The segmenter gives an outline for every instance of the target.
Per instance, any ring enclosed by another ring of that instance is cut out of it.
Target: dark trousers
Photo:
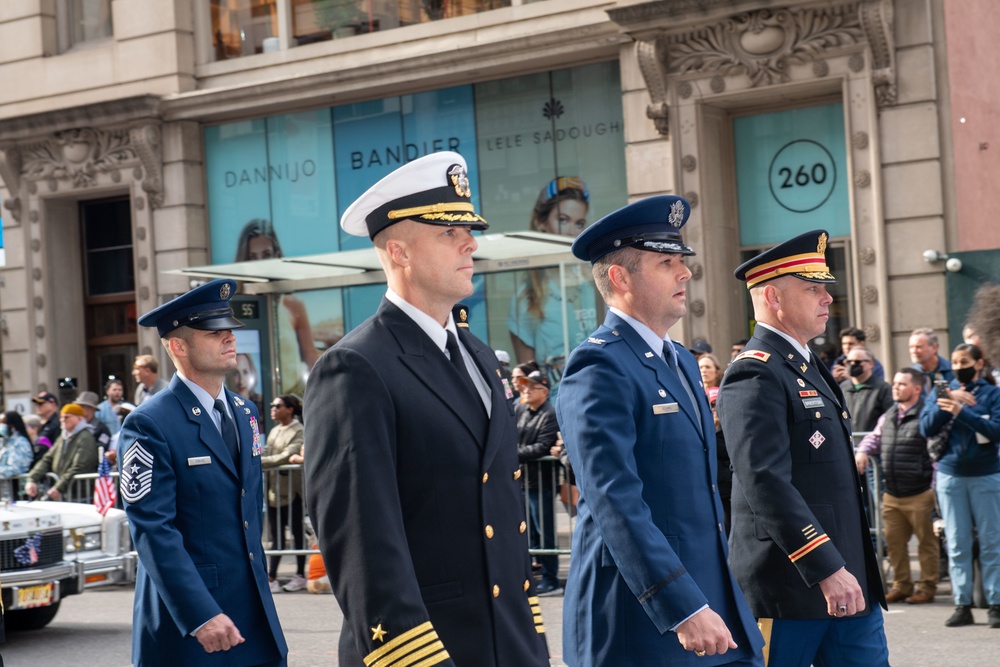
[[[289,505],[281,507],[273,507],[268,505],[267,512],[271,544],[271,548],[276,550],[284,548],[284,527],[290,525],[294,542],[294,548],[300,550],[304,548],[303,507],[301,496],[296,496]],[[269,577],[274,580],[277,576],[281,556],[274,555],[270,557]],[[300,576],[305,577],[305,555],[296,556],[297,566],[296,573]]]
[[[532,549],[553,549],[557,548],[554,518],[554,490],[547,486],[543,488],[530,488],[526,490],[529,503],[530,521],[529,544]],[[542,567],[541,574],[542,580],[557,586],[559,585],[558,570],[558,555],[540,555],[535,557],[537,561]]]

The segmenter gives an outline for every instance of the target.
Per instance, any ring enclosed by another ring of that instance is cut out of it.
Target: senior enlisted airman
[[[606,216],[577,237],[571,249],[576,257],[592,262],[596,286],[611,309],[602,325],[570,355],[558,397],[558,421],[581,495],[563,611],[564,660],[571,667],[656,667],[668,665],[763,665],[761,635],[728,566],[723,507],[716,487],[717,462],[714,420],[692,353],[670,339],[668,332],[687,312],[687,285],[692,273],[683,260],[695,252],[683,242],[680,231],[691,213],[687,201],[677,196],[658,196],[636,202]]]
[[[137,666],[284,666],[287,649],[270,592],[262,541],[262,437],[257,409],[251,401],[224,388],[224,377],[237,366],[234,329],[245,326],[234,317],[229,302],[237,284],[231,280],[215,280],[192,290],[140,317],[138,324],[157,328],[161,341],[177,370],[167,389],[147,399],[125,419],[119,441],[120,491],[139,561],[134,598],[132,660]]]
[[[439,152],[414,160],[378,182],[347,209],[340,223],[347,233],[371,237],[389,286],[378,310],[323,355],[310,374],[305,395],[305,468],[308,505],[332,587],[344,615],[339,654],[340,666],[547,667],[549,663],[539,604],[532,581],[510,390],[492,350],[470,333],[461,310],[456,320],[452,307],[472,293],[473,258],[477,242],[471,231],[488,227],[474,211],[465,160],[455,152]]]
[[[880,605],[885,605],[882,583],[863,506],[861,484],[854,462],[850,416],[841,390],[823,362],[808,348],[808,342],[826,331],[832,299],[825,285],[837,282],[826,263],[827,232],[820,230],[805,233],[762,253],[737,268],[734,275],[748,286],[757,323],[753,336],[726,372],[718,397],[717,408],[734,470],[730,563],[768,642],[765,651],[770,665],[785,667],[878,667],[888,665],[888,653]]]

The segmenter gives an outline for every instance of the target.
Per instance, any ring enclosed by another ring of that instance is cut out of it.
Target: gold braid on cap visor
[[[474,208],[472,202],[453,202],[451,203],[442,203],[408,208],[402,209],[392,210],[387,213],[387,218],[392,220],[422,216],[429,214],[436,214],[458,212],[474,213]]]
[[[810,253],[783,258],[766,264],[747,272],[746,280],[748,288],[767,280],[783,275],[797,275],[809,278],[820,279],[834,279],[827,266],[825,256]]]

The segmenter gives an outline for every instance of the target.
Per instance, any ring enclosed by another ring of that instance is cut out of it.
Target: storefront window
[[[216,264],[302,256],[372,247],[369,238],[345,235],[337,224],[345,209],[371,185],[406,162],[439,150],[461,152],[469,167],[473,203],[490,224],[488,234],[533,231],[575,237],[590,223],[627,203],[621,89],[617,61],[568,69],[210,127],[204,130],[212,260]],[[604,311],[586,264],[571,264],[476,276],[473,293],[467,300],[472,331],[496,349],[508,350],[514,363],[536,360],[557,388],[568,353],[596,328]],[[281,391],[301,391],[306,376],[320,353],[375,312],[386,288],[384,284],[285,294],[271,311],[277,343]]]
[[[58,33],[59,51],[63,52],[79,44],[107,39],[113,35],[111,4],[111,0],[59,0],[56,6],[56,20]]]
[[[277,0],[210,0],[212,38],[215,60],[223,60],[261,53],[277,49]]]
[[[289,0],[292,4],[293,45],[301,45],[373,32],[426,22],[478,13],[511,5],[511,0]]]

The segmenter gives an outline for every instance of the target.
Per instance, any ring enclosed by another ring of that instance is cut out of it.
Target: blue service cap
[[[174,330],[183,326],[201,330],[221,330],[243,328],[244,324],[235,318],[229,302],[236,290],[236,282],[231,279],[217,279],[200,286],[159,306],[138,319],[138,324],[147,327],[156,327],[161,338]]]
[[[668,254],[695,255],[693,249],[683,243],[680,231],[690,216],[690,206],[684,198],[672,194],[652,197],[635,202],[606,215],[581,233],[574,241],[571,248],[573,254],[580,259],[593,262],[614,251],[624,247],[632,247],[643,250]]]

